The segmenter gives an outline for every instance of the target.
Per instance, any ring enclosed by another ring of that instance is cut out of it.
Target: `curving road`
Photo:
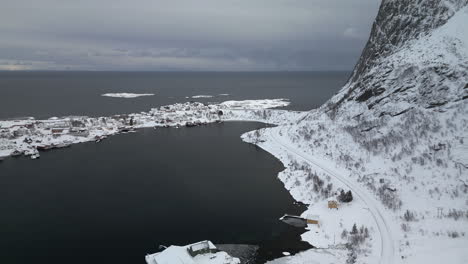
[[[278,134],[278,129],[265,129],[265,136],[268,137],[286,151],[299,157],[308,163],[321,169],[331,177],[344,184],[357,196],[366,204],[377,226],[380,237],[380,257],[379,264],[389,264],[394,263],[396,259],[395,256],[396,250],[395,241],[392,236],[392,227],[389,222],[391,221],[381,203],[374,198],[373,194],[371,194],[364,188],[330,169],[316,161],[314,158],[284,141]]]

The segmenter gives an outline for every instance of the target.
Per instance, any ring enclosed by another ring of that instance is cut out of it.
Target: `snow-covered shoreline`
[[[309,182],[310,172],[333,186],[331,190],[334,194],[340,189],[349,189],[349,182],[337,175],[346,173],[336,168],[332,163],[320,157],[311,157],[301,151],[296,144],[288,141],[281,133],[283,123],[276,127],[263,129],[258,133],[254,131],[245,133],[242,137],[244,141],[255,144],[279,159],[286,168],[277,176],[296,201],[307,204],[307,210],[301,214],[304,218],[308,218],[312,215],[318,216],[320,226],[309,224],[307,228],[309,230],[301,236],[303,240],[316,247],[293,256],[288,256],[269,262],[273,264],[288,263],[307,263],[312,258],[318,263],[345,263],[350,252],[346,249],[347,239],[341,236],[343,229],[351,230],[354,223],[368,228],[371,238],[366,243],[366,257],[360,259],[361,263],[394,263],[390,261],[381,262],[381,253],[385,252],[384,246],[389,247],[393,251],[393,240],[387,239],[383,242],[380,231],[379,223],[382,219],[375,220],[375,215],[382,212],[380,207],[374,198],[366,191],[355,185],[352,189],[355,199],[349,204],[341,204],[339,210],[332,210],[327,207],[328,198],[321,197],[320,191],[313,191],[312,181]],[[370,210],[370,202],[374,206],[378,206],[377,212]],[[385,231],[384,236],[389,236],[390,232]],[[300,118],[303,114],[298,113],[296,119]],[[387,255],[393,255],[389,252],[386,252]],[[387,260],[388,256],[382,257]],[[387,243],[386,246],[380,243]]]
[[[309,231],[302,235],[302,239],[318,248],[281,258],[271,262],[272,264],[295,263],[310,263],[310,258],[320,263],[344,263],[350,259],[352,251],[347,248],[350,242],[349,234],[354,224],[369,229],[369,236],[356,250],[356,263],[436,263],[436,260],[450,259],[452,263],[465,263],[468,255],[463,249],[468,245],[468,239],[465,233],[468,217],[468,213],[462,199],[457,198],[462,191],[457,191],[443,198],[441,191],[445,188],[468,189],[468,182],[460,182],[456,180],[466,170],[463,165],[445,168],[445,173],[453,176],[454,180],[438,182],[434,192],[431,188],[431,183],[422,181],[425,170],[416,171],[421,181],[415,188],[413,184],[401,183],[386,173],[397,169],[409,172],[404,163],[381,162],[378,156],[371,158],[367,157],[366,172],[348,165],[349,162],[343,162],[343,146],[357,156],[366,157],[368,153],[354,142],[350,135],[335,125],[325,116],[316,115],[309,127],[317,126],[325,132],[324,136],[330,138],[329,131],[338,132],[340,145],[333,144],[316,135],[315,147],[311,146],[307,139],[296,140],[302,128],[296,124],[309,117],[310,113],[272,110],[266,115],[243,115],[246,121],[258,121],[277,125],[276,127],[247,132],[241,136],[245,142],[255,144],[276,157],[284,164],[285,168],[278,176],[295,200],[308,205],[307,209],[302,215],[305,219],[314,214],[319,216],[320,226],[308,224]],[[339,210],[330,210],[327,206],[327,200],[336,199],[336,194],[339,189],[352,190],[355,199],[349,204],[341,204]],[[390,204],[379,195],[381,187],[397,192],[403,202],[402,208],[394,209],[389,208]],[[366,181],[369,174],[382,185],[376,190]],[[325,188],[316,185],[315,176],[326,185],[331,184],[331,193],[324,192]],[[466,156],[467,144],[456,146],[455,150]],[[444,252],[432,251],[437,248],[438,242],[450,245],[446,247]],[[458,115],[448,110],[443,116],[447,118]],[[428,190],[429,194],[417,189]],[[440,198],[434,200],[434,194]]]
[[[318,263],[408,263],[412,264],[445,263],[468,263],[468,197],[468,137],[467,133],[468,115],[468,77],[466,69],[468,58],[468,29],[465,25],[468,20],[467,1],[433,1],[433,5],[422,8],[420,3],[396,0],[383,2],[367,46],[349,82],[323,106],[275,127],[243,134],[244,140],[258,145],[281,160],[286,168],[278,176],[295,199],[309,205],[303,217],[313,214],[320,216],[321,226],[309,225],[310,231],[303,234],[301,238],[322,249],[303,252],[294,256],[281,258],[271,263],[310,263],[311,258]],[[351,190],[355,199],[349,204],[342,204],[338,210],[329,210],[326,205],[327,200],[335,198],[338,189]],[[395,36],[395,46],[388,48],[385,34]],[[352,234],[351,227],[355,222],[358,228]],[[422,23],[419,17],[430,18]],[[361,226],[368,230],[361,235]],[[433,17],[433,12],[445,13]],[[441,23],[434,23],[434,19],[440,19]]]
[[[107,117],[94,117],[78,116],[57,118],[53,117],[46,120],[37,120],[32,118],[17,120],[0,120],[0,160],[10,156],[27,155],[34,159],[40,156],[39,150],[45,150],[55,148],[67,147],[73,144],[92,141],[98,142],[113,134],[129,132],[139,128],[193,126],[216,122],[228,121],[235,116],[230,116],[231,110],[238,110],[263,111],[269,108],[281,107],[290,103],[283,99],[266,99],[264,100],[250,100],[216,104],[206,104],[195,102],[180,103],[154,108],[147,112],[118,115]]]

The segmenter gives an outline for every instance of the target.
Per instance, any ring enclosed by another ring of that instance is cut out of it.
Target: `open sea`
[[[159,245],[183,245],[206,239],[212,240],[216,244],[248,244],[260,246],[259,262],[281,256],[282,251],[294,253],[309,247],[299,239],[303,230],[286,225],[277,219],[286,213],[299,214],[305,208],[294,201],[277,177],[283,166],[276,158],[259,148],[241,141],[240,134],[266,126],[258,123],[230,122],[189,128],[142,129],[135,133],[115,135],[99,143],[76,144],[69,148],[42,152],[40,160],[32,160],[25,157],[5,159],[0,165],[0,263],[101,263],[144,263],[145,254],[157,252]],[[292,104],[284,109],[307,110],[318,107],[334,94],[347,80],[349,72],[272,72],[266,73],[166,72],[0,72],[0,119],[6,119],[31,116],[38,118],[72,115],[101,116],[146,111],[153,107],[185,101],[215,102],[250,99],[287,98]],[[131,99],[104,97],[100,94],[117,92],[152,93],[156,95]],[[190,98],[197,95],[212,95],[212,98]]]

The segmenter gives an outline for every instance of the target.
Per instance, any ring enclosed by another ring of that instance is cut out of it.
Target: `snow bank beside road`
[[[335,250],[317,249],[315,250],[310,250],[299,253],[293,256],[284,257],[267,262],[267,264],[331,264],[346,263],[346,250]]]
[[[318,215],[319,225],[309,224],[307,232],[302,235],[302,239],[320,250],[313,249],[287,258],[282,258],[271,263],[310,263],[309,256],[314,256],[316,263],[345,263],[348,258],[349,251],[344,246],[349,242],[349,236],[343,236],[343,231],[349,233],[355,223],[358,228],[367,228],[370,236],[359,249],[367,256],[361,255],[358,263],[392,263],[394,242],[382,219],[379,214],[386,215],[381,206],[375,204],[375,199],[369,196],[366,190],[349,182],[340,176],[344,171],[331,171],[327,168],[333,164],[323,159],[316,160],[301,151],[296,143],[288,142],[288,138],[281,135],[284,123],[278,127],[262,129],[258,132],[248,132],[242,136],[244,141],[256,144],[276,157],[283,163],[286,169],[279,173],[278,177],[284,184],[295,200],[308,204],[308,208],[301,216],[306,218],[310,215]],[[352,190],[354,198],[350,204],[341,203],[338,210],[328,208],[327,203],[329,199],[337,199],[335,194],[339,189]],[[316,188],[310,175],[315,175],[324,182],[324,186],[330,184],[330,194],[323,194],[322,190]],[[298,120],[304,114],[299,114],[295,116],[290,116],[291,120]]]

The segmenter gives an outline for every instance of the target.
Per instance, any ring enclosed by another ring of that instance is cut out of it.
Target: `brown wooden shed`
[[[330,200],[329,202],[328,200],[328,208],[331,209],[338,209],[338,202],[334,200]]]

